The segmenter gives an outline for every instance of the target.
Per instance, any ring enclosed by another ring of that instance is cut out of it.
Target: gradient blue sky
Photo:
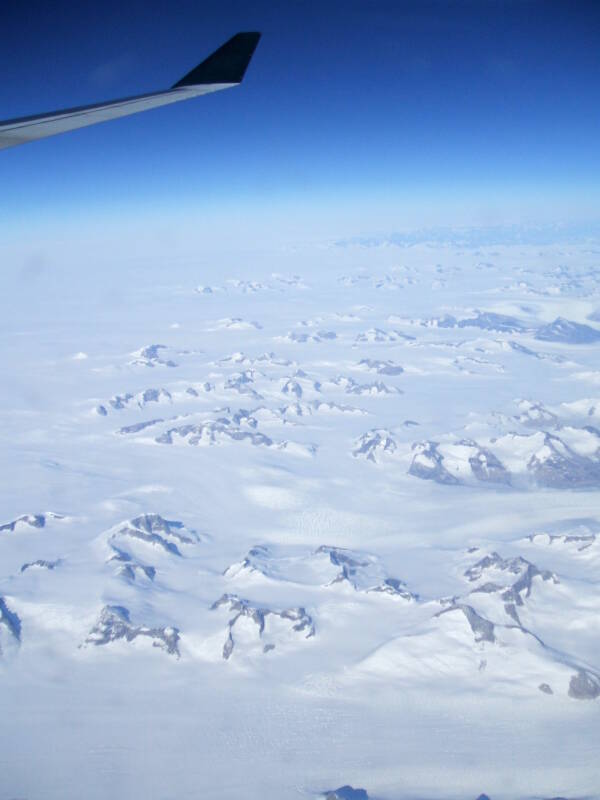
[[[9,118],[168,87],[237,30],[261,30],[264,35],[242,86],[218,94],[0,152],[0,207],[4,233],[46,223],[56,226],[75,221],[203,214],[226,222],[228,214],[247,221],[257,214],[279,220],[307,220],[338,233],[343,218],[348,233],[413,224],[437,224],[600,219],[600,2],[472,2],[302,1],[268,2],[166,2],[162,0],[59,3],[9,3],[2,13],[0,118]]]

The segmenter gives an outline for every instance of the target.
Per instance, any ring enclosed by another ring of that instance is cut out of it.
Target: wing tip
[[[239,32],[232,37],[219,48],[171,87],[177,88],[207,84],[240,84],[261,37],[261,32]]]

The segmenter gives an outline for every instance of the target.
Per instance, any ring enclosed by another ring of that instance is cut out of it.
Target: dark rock
[[[162,548],[171,554],[178,556],[182,555],[177,545],[169,539],[173,539],[182,544],[197,544],[198,538],[194,531],[187,531],[183,523],[176,520],[167,520],[154,513],[147,513],[139,516],[129,521],[119,529],[118,534],[143,541]]]
[[[120,639],[124,639],[129,642],[140,636],[151,638],[153,645],[179,657],[179,632],[177,628],[171,627],[153,628],[146,626],[135,626],[131,623],[129,611],[124,606],[108,605],[102,609],[99,619],[86,639],[84,644],[91,644],[97,646],[104,645]]]
[[[14,612],[9,609],[4,598],[0,596],[0,624],[4,625],[18,643],[21,639],[21,622],[19,616]]]
[[[404,371],[403,367],[395,364],[391,361],[385,361],[369,359],[363,359],[359,362],[359,366],[363,366],[368,369],[376,371],[379,374],[393,376],[401,375]]]
[[[475,452],[469,458],[469,463],[474,476],[481,481],[495,483],[510,484],[510,475],[504,466],[492,452],[485,448],[470,440],[463,440],[460,444],[468,445],[475,448]]]
[[[549,324],[544,326],[537,331],[535,338],[542,341],[556,342],[568,344],[590,344],[600,341],[600,331],[587,325],[579,323],[560,317]]]
[[[283,394],[293,394],[299,399],[303,396],[303,391],[301,385],[296,381],[289,379],[283,386],[281,390]]]
[[[382,579],[376,574],[379,570],[377,562],[372,556],[359,554],[342,548],[333,547],[324,545],[319,547],[315,552],[329,555],[329,559],[333,565],[342,568],[331,584],[346,581],[352,585],[355,590],[381,593],[398,596],[408,600],[418,599],[406,587],[404,581],[391,577]],[[379,584],[373,581],[380,580]]]
[[[453,328],[457,326],[457,321],[455,317],[448,314],[446,314],[441,317],[435,320],[437,327],[442,328]]]
[[[517,342],[511,341],[510,340],[509,345],[514,351],[540,359],[542,357],[538,353]]]
[[[522,332],[527,329],[520,321],[513,317],[492,312],[478,312],[476,317],[461,320],[458,324],[458,328],[475,327],[485,330],[503,332]]]
[[[369,800],[369,797],[365,789],[359,788],[354,788],[349,785],[345,785],[337,789],[326,791],[324,794],[325,800]]]
[[[577,699],[595,699],[600,696],[600,678],[585,670],[580,670],[577,674],[572,676],[570,681],[568,693],[570,697]]]
[[[367,590],[370,592],[375,592],[398,596],[408,600],[418,599],[418,596],[409,591],[406,587],[406,583],[396,578],[386,578],[381,584],[370,589]]]
[[[473,582],[481,579],[488,570],[496,570],[518,577],[509,585],[502,585],[492,582],[487,582],[472,591],[488,593],[502,592],[501,597],[504,602],[504,608],[507,614],[521,627],[521,622],[516,608],[524,605],[523,595],[526,598],[530,596],[532,591],[534,578],[539,577],[544,581],[551,581],[556,584],[560,582],[553,572],[546,570],[541,570],[535,565],[521,557],[503,559],[496,551],[485,556],[463,573],[468,580]]]
[[[427,480],[432,480],[438,483],[446,485],[458,485],[460,482],[456,477],[446,470],[443,464],[443,456],[439,453],[438,449],[439,443],[432,441],[427,441],[413,445],[413,450],[415,454],[407,474]]]
[[[486,641],[492,643],[496,641],[494,633],[494,624],[477,613],[471,606],[465,604],[455,603],[450,606],[437,613],[435,617],[440,617],[445,614],[457,611],[461,611],[467,619],[473,633],[476,642]]]
[[[317,332],[316,336],[317,336],[319,340],[333,340],[337,338],[337,334],[333,331],[326,331],[322,330]]]
[[[385,453],[392,454],[398,449],[396,443],[389,430],[383,429],[372,429],[361,436],[351,454],[355,457],[363,456],[367,459],[375,463],[377,455]]]
[[[137,433],[147,428],[155,425],[164,421],[162,418],[158,418],[147,421],[141,422],[120,428],[118,432],[119,434],[126,435]]]
[[[140,405],[143,405],[150,402],[159,402],[163,399],[170,401],[172,400],[172,395],[166,390],[164,388],[158,389],[149,388],[144,391],[141,396]]]
[[[184,525],[181,521],[175,520],[168,520],[155,513],[147,513],[134,518],[130,522],[131,525],[147,533],[162,533],[173,537],[184,543],[193,543],[196,539],[181,532],[186,529]]]
[[[22,573],[32,568],[40,568],[44,569],[53,570],[60,564],[60,560],[50,561],[40,559],[32,562],[28,562],[22,565],[20,571]]]
[[[40,514],[33,515],[31,514],[27,514],[21,516],[10,522],[0,525],[0,532],[5,531],[14,531],[18,523],[24,523],[32,527],[40,529],[46,526],[46,515]],[[53,515],[51,517],[60,519],[61,517],[57,515]]]
[[[178,365],[171,360],[164,361],[160,358],[159,351],[162,350],[167,349],[165,345],[159,344],[153,344],[142,348],[134,354],[135,360],[131,363],[134,365],[141,365],[149,367],[155,367],[156,365],[160,365],[170,367],[175,367]]]
[[[159,444],[172,444],[174,434],[182,438],[187,438],[188,444],[195,446],[202,444],[214,445],[223,439],[229,439],[235,441],[249,441],[252,445],[269,447],[274,445],[273,440],[261,433],[241,430],[236,426],[231,424],[232,421],[227,418],[222,418],[215,420],[208,420],[198,425],[189,424],[170,429],[154,439]]]
[[[293,631],[300,633],[305,633],[305,638],[311,638],[315,632],[313,620],[302,607],[292,608],[281,610],[276,610],[256,605],[245,599],[241,598],[234,594],[227,593],[212,604],[211,611],[224,607],[235,614],[228,622],[228,633],[223,649],[223,658],[228,661],[235,647],[234,629],[237,622],[240,618],[248,618],[257,626],[259,639],[264,634],[267,616],[272,615],[291,622]],[[263,649],[263,653],[275,648],[271,647],[267,644]]]
[[[119,573],[121,576],[130,580],[135,580],[137,571],[143,573],[149,580],[153,581],[156,574],[156,569],[152,566],[144,565],[137,561],[128,553],[118,548],[111,544],[113,555],[109,558],[107,563],[114,561],[121,563]]]
[[[121,410],[127,407],[128,403],[133,399],[133,394],[127,393],[123,395],[117,395],[110,399],[109,402],[113,409],[117,410]]]
[[[551,488],[579,488],[596,486],[600,484],[600,462],[588,458],[575,453],[564,441],[554,434],[544,433],[544,446],[549,449],[550,455],[540,460],[537,455],[533,455],[527,464],[527,469],[534,477],[538,484]]]

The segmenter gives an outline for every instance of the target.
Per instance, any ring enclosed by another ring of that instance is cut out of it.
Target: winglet
[[[256,32],[242,32],[235,35],[195,68],[187,74],[172,87],[173,89],[182,87],[206,84],[236,84],[241,82],[260,38],[261,34]]]

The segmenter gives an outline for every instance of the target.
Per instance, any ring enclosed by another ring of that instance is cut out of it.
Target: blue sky
[[[326,1],[321,4],[291,0],[284,2],[108,2],[72,4],[68,2],[11,4],[2,21],[0,117],[9,118],[167,87],[237,30],[260,30],[264,34],[243,86],[223,93],[0,152],[1,209],[4,229],[98,221],[203,215],[226,225],[228,219],[272,219],[275,224],[299,224],[344,234],[414,224],[488,224],[498,221],[564,221],[597,218],[600,198],[600,5],[596,2],[446,2]]]

